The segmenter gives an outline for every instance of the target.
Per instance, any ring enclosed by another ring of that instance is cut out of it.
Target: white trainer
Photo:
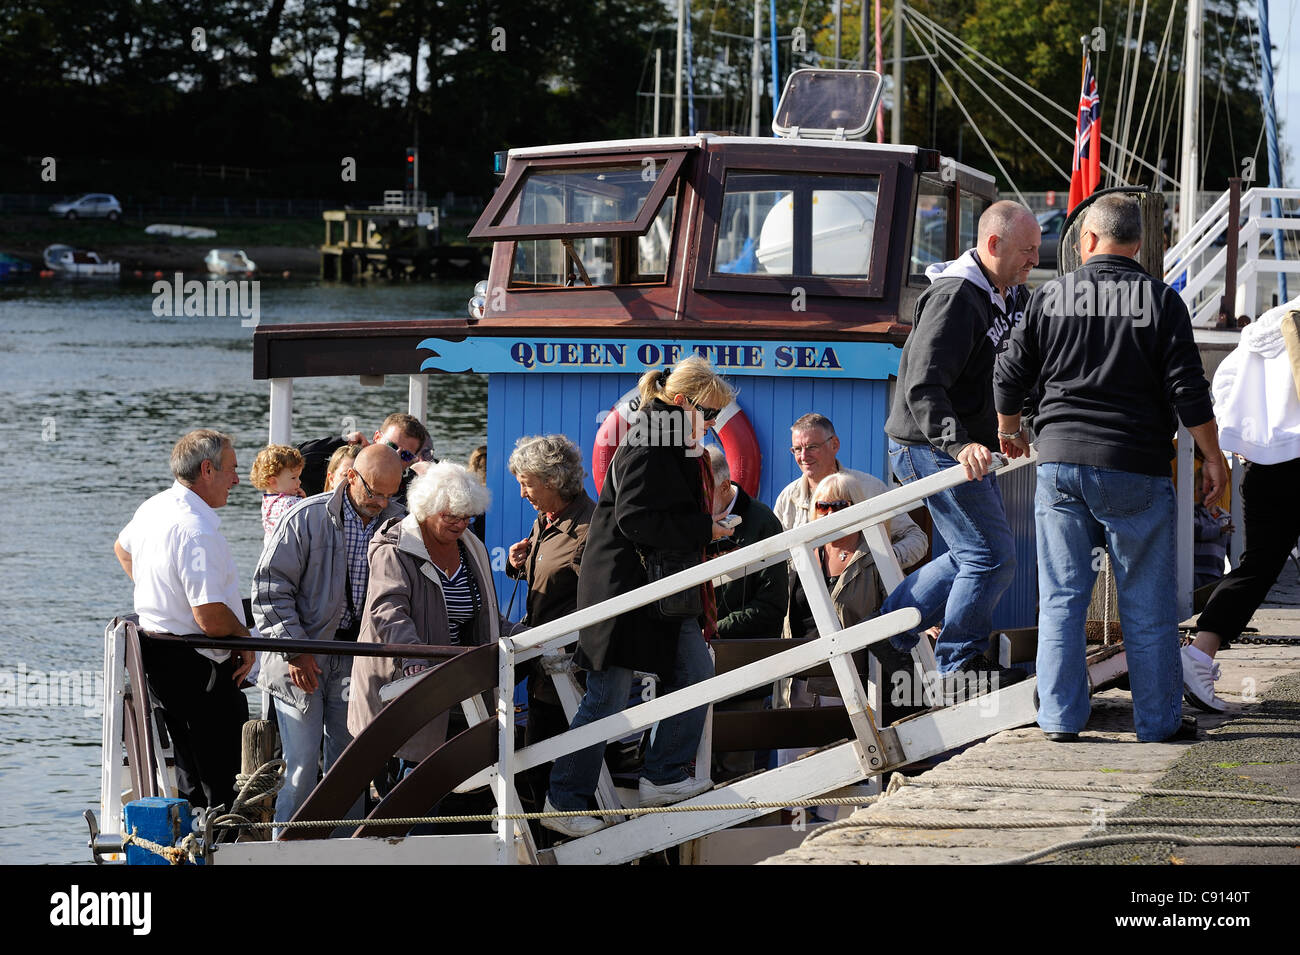
[[[643,807],[652,807],[673,804],[698,795],[713,788],[713,781],[708,778],[702,779],[691,777],[676,783],[661,785],[657,785],[642,777],[638,784],[639,805]]]
[[[543,827],[573,838],[580,838],[606,828],[610,823],[603,817],[587,815],[577,816],[547,817],[541,818],[540,822]],[[559,812],[547,796],[544,806],[544,812]]]
[[[1221,674],[1218,663],[1201,661],[1190,653],[1191,647],[1182,647],[1181,654],[1185,698],[1188,703],[1197,708],[1211,712],[1224,712],[1228,704],[1214,693],[1214,684]]]

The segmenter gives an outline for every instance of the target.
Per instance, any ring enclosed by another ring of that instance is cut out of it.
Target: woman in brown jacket
[[[537,518],[528,537],[509,547],[506,574],[527,584],[525,623],[533,628],[572,613],[576,608],[579,571],[595,504],[583,488],[585,474],[580,450],[563,434],[519,438],[507,466],[519,483],[521,496],[536,508]],[[560,733],[569,728],[552,683],[538,662],[528,670],[528,700],[527,741],[529,745]]]
[[[499,612],[488,553],[476,536],[464,533],[475,515],[485,512],[491,496],[470,472],[458,464],[444,462],[434,465],[409,486],[407,517],[390,520],[377,531],[369,546],[370,577],[358,642],[392,643],[420,645],[483,645],[521,628],[506,621]],[[354,737],[361,733],[384,705],[379,698],[380,687],[405,675],[412,675],[429,665],[427,660],[415,658],[356,657],[353,667],[347,727]],[[445,740],[447,717],[445,713],[410,739],[395,755],[415,763],[423,759]]]

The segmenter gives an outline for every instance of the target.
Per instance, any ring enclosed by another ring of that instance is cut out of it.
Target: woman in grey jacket
[[[358,642],[424,645],[483,645],[521,628],[500,616],[487,549],[474,535],[464,533],[475,515],[485,512],[491,495],[464,466],[442,461],[413,482],[408,492],[409,515],[382,525],[369,547],[370,578]],[[347,725],[354,737],[363,731],[382,707],[378,692],[383,685],[426,668],[428,660],[416,658],[387,658],[364,656],[354,660]],[[413,762],[421,761],[446,739],[446,712],[412,737],[395,755]]]

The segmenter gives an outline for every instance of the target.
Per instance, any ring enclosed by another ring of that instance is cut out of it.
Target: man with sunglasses
[[[266,637],[299,640],[357,640],[369,577],[368,545],[377,528],[391,518],[404,516],[405,508],[395,501],[404,470],[400,456],[384,444],[377,443],[361,450],[336,490],[310,497],[284,514],[266,545],[253,575],[252,608],[261,633]],[[258,685],[273,696],[286,767],[285,785],[277,795],[274,822],[289,821],[315,785],[323,740],[326,772],[352,739],[347,729],[347,688],[351,672],[351,656],[265,653]]]
[[[434,459],[428,431],[418,419],[406,413],[397,412],[387,416],[369,441],[361,431],[304,442],[297,446],[304,458],[304,466],[300,481],[304,494],[309,496],[323,492],[327,464],[334,451],[347,444],[359,444],[364,447],[374,444],[386,445],[399,456],[405,469],[400,487],[395,497],[396,502],[404,505],[406,489],[410,481]]]

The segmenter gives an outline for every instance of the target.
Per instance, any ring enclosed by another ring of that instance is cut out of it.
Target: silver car
[[[49,213],[71,220],[82,218],[104,218],[112,222],[118,221],[122,214],[122,208],[117,198],[109,194],[86,194],[79,197],[67,199],[51,205]]]

